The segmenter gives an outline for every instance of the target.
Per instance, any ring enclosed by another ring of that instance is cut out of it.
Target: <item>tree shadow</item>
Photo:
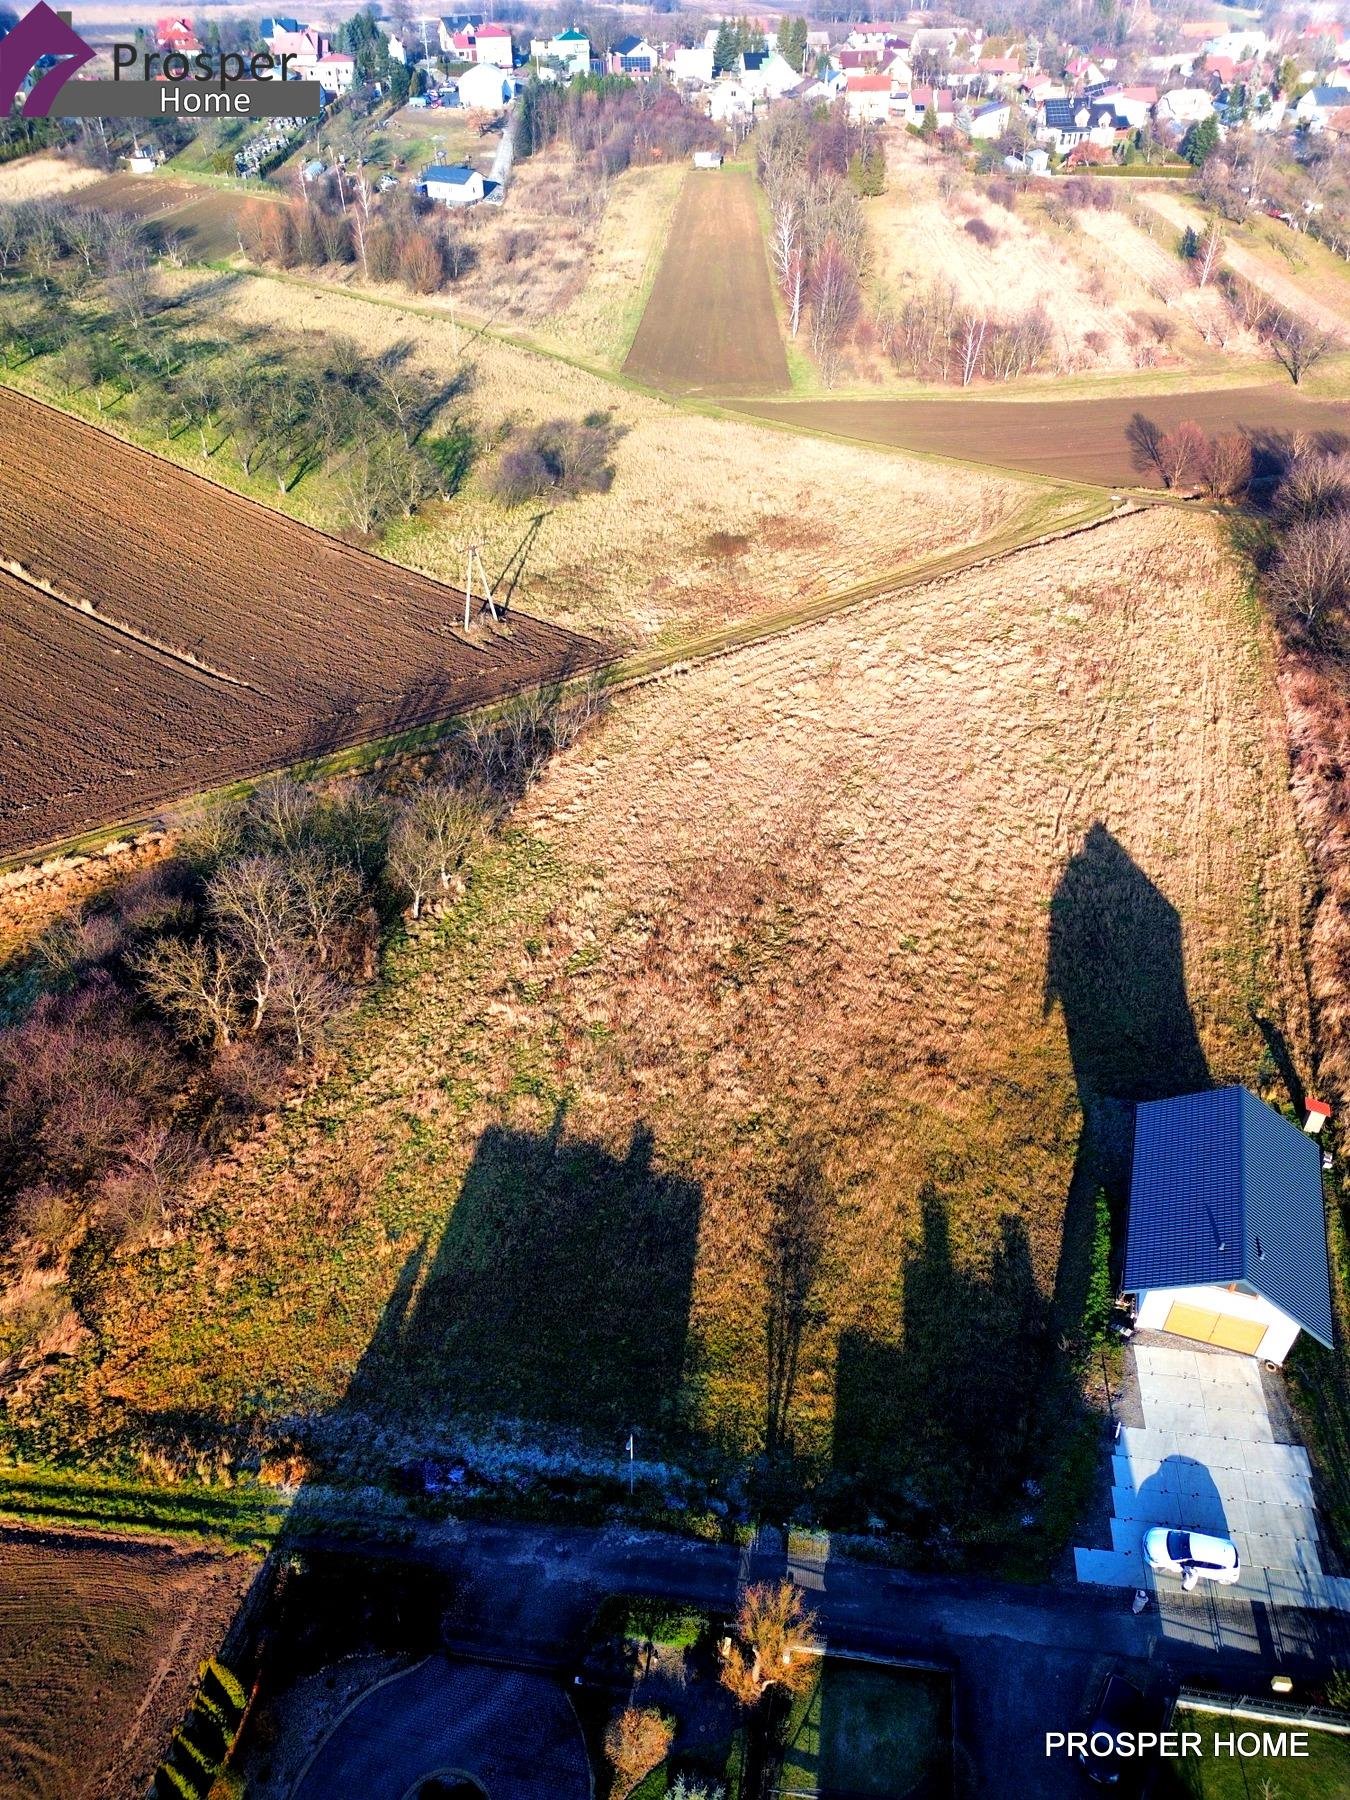
[[[1051,900],[1043,1005],[1047,1014],[1058,1004],[1062,1014],[1082,1120],[1078,1150],[1066,1204],[1054,1304],[1059,1330],[1072,1335],[1081,1325],[1090,1282],[1098,1187],[1112,1198],[1114,1219],[1121,1224],[1128,1181],[1134,1106],[1141,1101],[1208,1089],[1213,1084],[1187,993],[1181,920],[1178,911],[1099,820],[1065,865]]]
[[[544,524],[551,515],[547,510],[538,513],[532,518],[523,538],[509,557],[493,584],[494,601],[499,613],[505,615],[510,607],[522,578],[533,546]]]
[[[340,1409],[395,1423],[418,1435],[459,1419],[523,1420],[571,1427],[590,1435],[664,1431],[677,1422],[701,1207],[698,1184],[654,1168],[650,1133],[639,1128],[621,1158],[592,1142],[564,1138],[561,1112],[544,1135],[491,1125],[480,1139],[442,1237],[433,1250],[426,1241],[410,1256]]]
[[[817,1164],[808,1158],[775,1187],[769,1196],[771,1219],[766,1246],[766,1353],[765,1452],[770,1461],[793,1456],[794,1447],[788,1425],[796,1391],[802,1341],[808,1325],[820,1321],[821,1309],[816,1294],[827,1229],[828,1205]]]
[[[1020,1479],[1037,1384],[1047,1350],[1048,1306],[1036,1283],[1026,1231],[1020,1217],[1008,1213],[1000,1220],[997,1243],[987,1259],[957,1254],[958,1230],[945,1195],[931,1179],[920,1192],[921,1236],[905,1261],[901,1277],[902,1336],[898,1346],[857,1330],[841,1334],[837,1364],[833,1456],[834,1469],[876,1515],[912,1526],[916,1509],[948,1525],[991,1514]]]

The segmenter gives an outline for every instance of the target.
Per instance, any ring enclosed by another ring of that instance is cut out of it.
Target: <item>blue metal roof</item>
[[[431,165],[424,171],[422,179],[424,184],[432,181],[453,185],[462,185],[471,180],[478,171],[468,166]]]
[[[1243,1282],[1277,1306],[1329,1349],[1333,1334],[1320,1154],[1317,1142],[1239,1085],[1224,1088],[1141,1104],[1137,1109],[1124,1283],[1126,1291]]]

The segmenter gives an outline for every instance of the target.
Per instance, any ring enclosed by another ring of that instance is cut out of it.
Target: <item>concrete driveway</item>
[[[494,1800],[592,1800],[591,1774],[581,1731],[570,1701],[557,1683],[540,1674],[454,1663],[436,1655],[370,1689],[340,1717],[294,1787],[292,1800],[405,1800],[431,1775],[470,1777]]]
[[[1298,1446],[1277,1442],[1257,1363],[1251,1358],[1227,1352],[1143,1344],[1132,1347],[1145,1426],[1124,1429],[1113,1454],[1112,1548],[1075,1550],[1078,1580],[1116,1587],[1156,1587],[1161,1595],[1180,1589],[1179,1578],[1154,1575],[1143,1566],[1141,1539],[1148,1525],[1164,1525],[1227,1536],[1236,1543],[1243,1563],[1240,1583],[1217,1591],[1228,1597],[1286,1607],[1350,1610],[1350,1581],[1324,1572],[1307,1452]]]

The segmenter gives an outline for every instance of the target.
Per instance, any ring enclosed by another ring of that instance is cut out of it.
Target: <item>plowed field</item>
[[[661,265],[623,371],[672,392],[762,394],[787,391],[790,385],[753,181],[747,171],[693,172],[685,179]]]
[[[56,411],[9,392],[0,392],[0,561],[11,566],[0,585],[0,853],[50,841],[250,772],[440,716],[590,663],[598,652],[589,641],[522,616],[466,634],[454,621],[463,601],[453,590],[325,536]]]
[[[161,1748],[188,1705],[200,1659],[214,1653],[257,1565],[251,1559],[177,1550],[161,1544],[125,1544],[14,1532],[0,1538],[0,1800],[116,1800],[144,1793]]]

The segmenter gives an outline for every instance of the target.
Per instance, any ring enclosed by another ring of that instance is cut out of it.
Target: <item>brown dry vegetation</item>
[[[889,173],[887,194],[864,203],[872,232],[873,287],[895,305],[939,279],[952,285],[960,302],[1008,318],[1041,307],[1055,326],[1044,369],[1057,374],[1159,367],[1213,369],[1262,354],[1256,337],[1227,321],[1222,352],[1206,322],[1219,300],[1213,291],[1200,291],[1175,251],[1179,231],[1159,224],[1153,237],[1135,219],[1152,219],[1128,182],[1107,185],[1113,207],[1067,209],[1059,184],[1034,182],[1018,187],[1012,211],[992,200],[987,186],[904,137],[893,139],[888,151]],[[885,373],[879,364],[868,371],[876,379]]]
[[[1214,526],[1155,510],[983,571],[917,588],[634,694],[600,737],[560,758],[448,919],[411,943],[309,1097],[199,1184],[176,1240],[151,1252],[114,1252],[81,1301],[89,1338],[10,1408],[10,1444],[32,1454],[141,1448],[161,1467],[225,1465],[296,1439],[332,1469],[375,1472],[417,1444],[445,1443],[455,1415],[517,1415],[544,1437],[565,1427],[616,1445],[636,1424],[647,1447],[740,1460],[769,1442],[811,1482],[974,1499],[1025,1455],[1041,1347],[1081,1300],[1081,1218],[1065,1214],[1084,1101],[1099,1133],[1087,1170],[1100,1166],[1120,1101],[1204,1080],[1268,1078],[1249,1005],[1265,1006],[1307,1059],[1297,934],[1304,893],[1265,651]]]
[[[555,506],[503,507],[475,481],[453,505],[386,543],[389,555],[440,580],[461,580],[467,543],[478,540],[493,576],[507,567],[530,536],[514,603],[534,614],[619,644],[673,643],[707,626],[771,611],[870,577],[923,555],[982,539],[1027,500],[1026,488],[998,479],[802,438],[790,444],[775,433],[677,411],[552,359],[491,338],[473,338],[447,321],[403,306],[381,306],[322,286],[260,279],[221,288],[218,315],[239,326],[296,329],[357,340],[371,354],[406,342],[416,363],[444,378],[462,355],[473,364],[466,405],[479,434],[492,443],[505,426],[608,411],[625,432],[615,449],[613,490]],[[544,514],[538,533],[530,533],[531,519]]]
[[[257,1566],[250,1557],[179,1551],[160,1544],[104,1544],[91,1537],[33,1537],[13,1531],[0,1538],[0,1789],[7,1800],[118,1800],[145,1792],[165,1739],[181,1718],[196,1683],[199,1661],[214,1652]]]

